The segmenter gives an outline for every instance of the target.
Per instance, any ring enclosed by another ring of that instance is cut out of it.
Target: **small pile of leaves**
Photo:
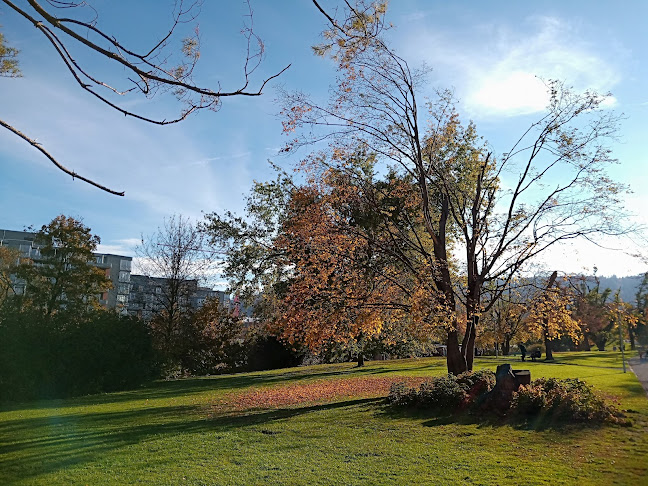
[[[354,377],[356,378],[317,380],[300,383],[293,383],[277,386],[252,388],[242,393],[232,394],[218,404],[218,408],[242,410],[267,409],[281,407],[330,402],[344,398],[368,398],[384,396],[397,379],[402,382],[403,378]],[[413,377],[407,377],[406,382],[414,386],[420,383],[425,378]]]

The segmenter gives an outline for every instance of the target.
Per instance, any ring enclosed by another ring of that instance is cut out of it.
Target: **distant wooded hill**
[[[635,276],[619,277],[615,276],[607,277],[599,277],[601,290],[609,288],[614,292],[619,289],[621,290],[620,294],[621,298],[624,302],[633,303],[635,302],[635,296],[638,287],[643,279],[644,274],[640,274]],[[593,285],[593,277],[589,279],[590,287]]]

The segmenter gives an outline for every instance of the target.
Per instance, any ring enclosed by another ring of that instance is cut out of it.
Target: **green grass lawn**
[[[515,362],[514,368],[529,368],[533,377],[578,377],[595,386],[603,394],[616,397],[633,422],[633,427],[586,428],[573,426],[535,430],[532,426],[514,426],[495,423],[481,424],[467,417],[462,419],[393,411],[383,401],[385,386],[399,377],[426,377],[445,373],[445,363],[441,358],[370,362],[360,370],[352,364],[326,365],[157,383],[136,391],[15,405],[0,409],[0,484],[140,484],[235,485],[298,484],[310,485],[387,484],[511,484],[648,485],[648,398],[632,373],[623,374],[618,353],[591,353],[558,353],[554,364]],[[515,358],[477,357],[476,367],[492,369]]]

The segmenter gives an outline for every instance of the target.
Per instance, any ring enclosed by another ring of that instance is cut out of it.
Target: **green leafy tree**
[[[236,316],[216,299],[209,299],[192,317],[189,331],[190,340],[186,355],[183,359],[185,363],[184,367],[195,373],[213,373],[225,370],[234,370],[244,365],[246,358],[245,354],[247,336],[241,318]]]
[[[638,341],[645,346],[648,342],[648,272],[646,272],[643,277],[642,281],[637,289],[635,296],[636,312],[637,317],[636,328],[629,327],[629,332],[632,349],[635,349],[636,341]]]
[[[15,249],[4,246],[0,246],[0,308],[14,292],[12,275],[15,273],[17,264],[19,257],[19,252]]]
[[[613,327],[614,323],[610,317],[611,303],[610,299],[612,292],[610,288],[601,289],[599,278],[594,274],[594,285],[590,286],[584,277],[580,279],[580,282],[574,286],[575,294],[573,306],[573,315],[580,322],[583,336],[584,348],[589,351],[589,343],[591,339],[600,351],[604,351],[607,343],[613,336]]]
[[[104,270],[93,265],[93,254],[101,239],[91,233],[91,229],[78,220],[60,214],[37,232],[34,242],[40,255],[24,259],[17,268],[16,275],[25,281],[26,285],[23,300],[24,304],[40,310],[48,315],[61,311],[65,311],[74,314],[80,314],[89,308],[99,307],[98,296],[111,288],[111,283]]]

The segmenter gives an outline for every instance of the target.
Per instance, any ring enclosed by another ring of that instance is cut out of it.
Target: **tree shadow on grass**
[[[475,413],[468,411],[463,411],[456,413],[450,413],[443,411],[428,410],[419,408],[397,407],[391,406],[386,402],[379,413],[390,419],[401,419],[405,418],[420,422],[424,427],[435,427],[451,425],[471,425],[479,428],[509,427],[519,430],[535,431],[539,432],[549,430],[563,436],[568,436],[575,432],[586,430],[590,431],[597,430],[607,426],[616,427],[611,424],[589,423],[577,423],[553,420],[548,416],[522,417],[492,413]]]
[[[267,426],[271,423],[309,413],[373,403],[382,399],[371,398],[350,400],[321,405],[276,409],[259,411],[235,412],[210,418],[204,406],[172,406],[103,413],[68,414],[56,416],[18,419],[0,422],[0,483],[5,484],[36,477],[66,468],[100,460],[113,450],[134,444],[144,443],[150,439],[158,439],[180,435],[210,433],[209,440],[217,441],[223,437],[219,434],[249,427]],[[274,433],[264,428],[252,433],[269,434]]]
[[[409,373],[423,370],[434,371],[446,363],[433,362],[414,367],[397,370],[387,364],[383,366],[371,364],[364,367],[353,367],[353,363],[345,363],[335,370],[326,369],[316,370],[309,368],[293,368],[260,372],[253,372],[178,379],[166,381],[162,380],[153,382],[139,388],[125,391],[62,399],[52,399],[12,403],[0,403],[0,412],[40,409],[48,409],[91,406],[96,405],[114,404],[132,401],[167,399],[175,397],[184,397],[211,392],[234,391],[245,388],[295,382],[334,378],[347,378],[388,374],[397,376],[399,372]]]
[[[293,382],[323,378],[329,378],[345,376],[359,376],[369,374],[375,370],[350,368],[331,371],[314,372],[298,371],[288,371],[245,373],[156,381],[139,388],[125,391],[60,399],[51,399],[12,403],[5,403],[0,406],[0,412],[13,411],[29,409],[45,409],[77,407],[83,407],[143,400],[169,399],[175,397],[183,397],[210,392],[220,392],[226,390],[234,391],[244,388]]]

